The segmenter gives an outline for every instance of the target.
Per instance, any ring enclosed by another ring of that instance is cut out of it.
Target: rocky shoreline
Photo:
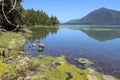
[[[26,54],[23,50],[23,46],[26,42],[27,41],[26,37],[30,38],[31,31],[24,29],[25,31],[24,33],[4,32],[0,34],[0,55],[0,67],[1,65],[0,72],[0,80],[120,80],[114,77],[109,75],[105,75],[94,70],[88,67],[85,69],[80,69],[75,66],[76,65],[69,64],[66,60],[64,55],[62,55],[59,57],[55,57],[43,55],[40,55],[36,57],[30,57],[32,56],[27,53]],[[92,62],[91,62],[86,59],[74,59],[76,60],[80,63],[85,63],[92,64]]]

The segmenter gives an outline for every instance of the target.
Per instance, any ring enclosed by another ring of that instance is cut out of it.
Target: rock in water
[[[41,52],[45,49],[43,48],[39,48],[38,51]]]
[[[39,47],[41,48],[45,48],[45,45],[44,44],[40,44]]]
[[[35,47],[38,45],[34,43],[33,44],[32,42],[32,46]]]
[[[39,44],[39,48],[38,51],[40,51],[40,52],[44,50],[45,46],[44,44]]]

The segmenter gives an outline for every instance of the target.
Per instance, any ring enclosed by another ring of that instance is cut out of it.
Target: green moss
[[[37,66],[38,70],[37,68],[37,72],[40,72],[35,74],[30,74],[32,75],[32,79],[34,80],[35,77],[36,80],[40,80],[38,79],[43,80],[41,79],[45,80],[43,79],[48,80],[67,80],[65,79],[69,77],[68,74],[68,73],[72,75],[72,78],[69,80],[88,80],[88,76],[90,75],[93,76],[91,75],[95,76],[98,80],[103,80],[103,74],[99,73],[100,72],[93,71],[93,72],[86,69],[85,70],[77,68],[75,65],[70,64],[66,61],[64,56],[57,57],[45,56],[39,56],[41,57],[37,57],[33,59],[33,63],[34,65],[32,66]],[[56,63],[58,64],[59,62],[59,65],[55,65]]]
[[[8,66],[7,64],[3,63],[3,62],[0,58],[0,77],[1,77],[3,73],[4,73]]]
[[[39,65],[39,71],[41,71],[44,73],[40,75],[44,76],[44,78],[48,78],[50,80],[66,80],[67,76],[68,78],[68,73],[69,73],[74,77],[70,80],[87,80],[87,76],[89,73],[89,71],[87,70],[83,70],[78,68],[74,65],[68,64],[67,61],[66,61],[64,56],[58,57],[45,56],[41,56],[43,57],[36,58],[35,57],[33,61],[34,65]],[[60,63],[60,65],[54,66],[52,66],[56,64],[54,63]],[[42,76],[41,79],[43,78]]]
[[[22,47],[26,40],[25,39],[20,33],[10,32],[6,32],[0,35],[0,54],[2,54],[2,52],[6,49],[10,49],[8,51],[10,52],[5,56],[8,57],[17,55],[20,49],[20,47]]]
[[[17,33],[11,32],[5,32],[7,33],[2,33],[4,34],[0,35],[0,48],[14,48],[18,46],[19,44],[20,46],[22,42],[23,45],[23,42],[25,42],[25,40],[23,36],[20,36],[22,35]]]

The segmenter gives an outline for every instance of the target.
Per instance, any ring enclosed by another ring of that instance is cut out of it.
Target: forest
[[[21,29],[19,28],[23,25],[29,25],[27,26],[35,25],[50,26],[55,26],[59,24],[59,22],[56,16],[51,15],[50,17],[43,11],[37,10],[37,11],[33,9],[31,9],[25,10],[21,5],[22,0],[0,0],[0,24],[2,28],[8,31],[15,31],[19,29]]]

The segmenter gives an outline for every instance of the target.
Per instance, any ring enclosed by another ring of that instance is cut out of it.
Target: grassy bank
[[[0,35],[0,54],[1,52],[0,59],[0,80],[106,80],[110,77],[105,75],[104,75],[91,69],[80,69],[78,68],[74,65],[70,64],[65,60],[65,56],[63,55],[59,56],[61,57],[56,57],[41,55],[37,57],[31,58],[31,56],[23,51],[23,46],[27,40],[26,36],[27,37],[29,37],[31,32],[25,28],[24,31],[24,33],[22,32],[17,33],[13,32],[5,32],[1,34]],[[118,80],[115,78],[110,76],[111,80]],[[107,79],[104,78],[108,77],[107,78]]]
[[[25,40],[26,42],[24,35],[23,37],[20,33],[10,32],[5,32],[1,34],[0,37],[0,54],[3,55],[5,56],[3,57],[7,56],[5,57],[12,55],[10,56],[17,54],[18,54],[18,50],[22,49],[23,44],[24,46]]]

